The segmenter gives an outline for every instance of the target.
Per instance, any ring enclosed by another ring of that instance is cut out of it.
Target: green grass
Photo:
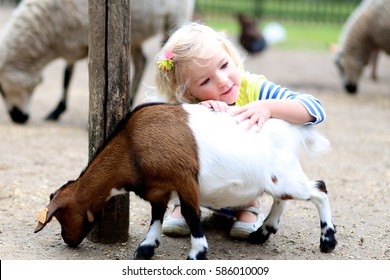
[[[322,51],[328,50],[330,45],[338,42],[340,32],[342,28],[341,24],[300,23],[288,22],[279,22],[282,24],[286,31],[287,36],[285,41],[278,43],[275,47],[283,49],[298,49]],[[206,20],[206,23],[217,30],[223,30],[231,36],[238,36],[239,32],[239,24],[233,19],[226,19],[223,21],[211,18]],[[265,22],[259,25],[260,30],[269,22]]]
[[[309,24],[289,23],[284,25],[285,29],[286,29],[287,37],[285,41],[278,44],[277,47],[287,49],[303,49],[324,50],[328,50],[330,45],[338,42],[339,35],[342,28],[342,25],[324,24]]]

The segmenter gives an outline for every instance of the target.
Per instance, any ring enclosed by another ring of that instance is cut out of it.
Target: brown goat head
[[[93,212],[73,194],[74,192],[76,182],[72,181],[59,188],[55,192],[50,195],[50,202],[37,216],[38,223],[34,231],[36,233],[42,230],[52,219],[54,217],[58,220],[61,225],[61,234],[64,241],[66,243],[71,247],[76,247],[79,245],[92,229],[94,222]]]

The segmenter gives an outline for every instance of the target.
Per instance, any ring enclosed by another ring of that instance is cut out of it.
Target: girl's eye
[[[229,63],[228,62],[224,63],[221,67],[221,69],[223,69],[227,68]]]
[[[202,86],[207,84],[210,80],[210,78],[207,78],[207,79],[203,81],[200,85]]]

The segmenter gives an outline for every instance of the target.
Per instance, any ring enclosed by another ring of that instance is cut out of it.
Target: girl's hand
[[[225,102],[213,100],[206,100],[208,101],[203,101],[198,104],[200,104],[204,106],[212,109],[217,112],[226,112],[229,108],[228,104]]]
[[[238,123],[244,120],[249,119],[247,129],[250,129],[253,125],[257,124],[257,130],[259,131],[263,125],[271,116],[271,111],[266,102],[259,101],[255,101],[247,104],[241,107],[231,108],[231,113],[235,118]]]

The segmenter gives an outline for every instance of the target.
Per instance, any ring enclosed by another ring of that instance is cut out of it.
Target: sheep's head
[[[365,59],[356,59],[357,54],[346,53],[341,51],[336,53],[334,61],[338,69],[341,76],[342,82],[345,89],[348,93],[355,94],[358,89],[358,82],[362,73],[362,71],[367,62]]]
[[[61,225],[61,234],[64,241],[67,244],[71,247],[76,247],[79,245],[92,229],[94,222],[94,217],[92,211],[88,209],[86,209],[84,204],[79,202],[77,198],[74,194],[74,187],[75,181],[66,184],[50,195],[50,202],[37,216],[38,224],[34,231],[36,233],[43,229],[51,220],[54,216],[58,220]]]
[[[24,78],[24,75],[20,74],[8,73],[2,73],[0,76],[0,93],[3,97],[7,108],[11,118],[14,122],[22,124],[28,121],[29,115],[29,106],[32,94],[35,87],[40,81],[39,76],[36,80]]]

